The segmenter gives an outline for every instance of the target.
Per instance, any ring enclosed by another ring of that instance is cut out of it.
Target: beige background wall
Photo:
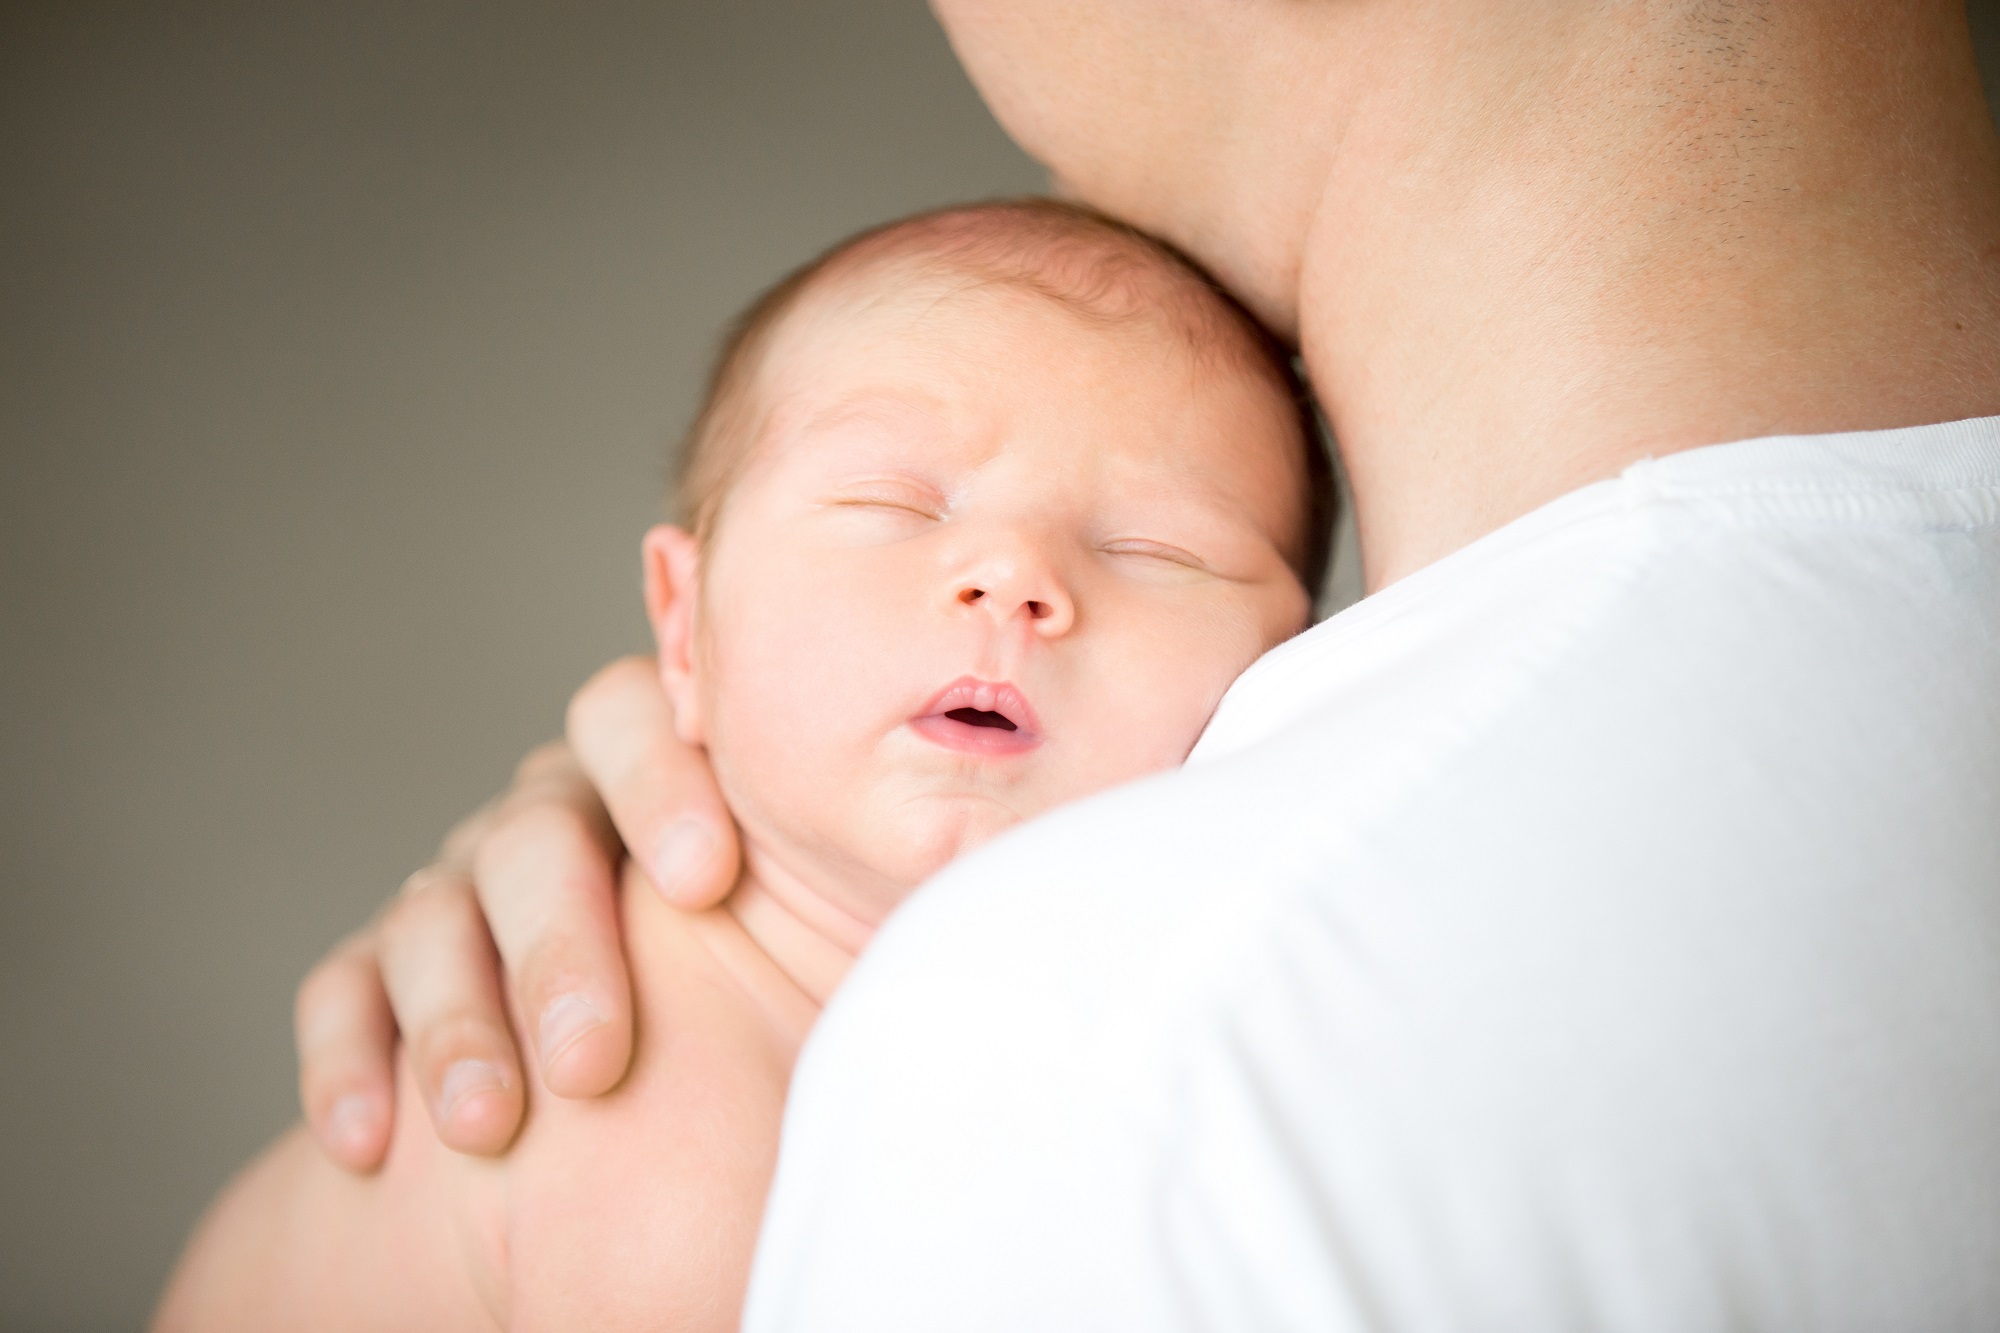
[[[525,747],[556,732],[567,693],[598,663],[644,645],[636,540],[659,513],[667,462],[718,325],[756,289],[845,231],[927,204],[1038,187],[1041,174],[993,127],[919,0],[654,0],[630,4],[418,3],[102,5],[66,0],[0,15],[0,735],[0,1330],[113,1329],[138,1324],[186,1228],[229,1170],[294,1116],[288,997],[304,967],[423,860],[448,822],[498,786]]]
[[[502,782],[515,756],[556,730],[569,689],[609,656],[644,645],[634,559],[716,327],[754,290],[844,231],[926,204],[1037,188],[1040,174],[992,126],[918,0],[650,0],[646,3],[92,4],[0,6],[0,1012],[0,1332],[119,1328],[140,1323],[186,1228],[229,1170],[294,1116],[289,996],[304,967],[420,863],[446,825]]]

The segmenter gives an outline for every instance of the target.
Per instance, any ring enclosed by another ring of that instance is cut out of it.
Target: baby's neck
[[[750,937],[787,976],[816,1003],[823,1006],[871,936],[873,929],[753,846],[746,846],[744,873],[724,905]]]

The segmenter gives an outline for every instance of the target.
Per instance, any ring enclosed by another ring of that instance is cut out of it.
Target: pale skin
[[[936,0],[955,49],[1000,122],[1071,193],[1182,245],[1218,273],[1274,330],[1296,338],[1349,470],[1368,587],[1378,589],[1563,494],[1648,457],[1737,438],[1913,425],[2000,413],[2000,157],[1957,0],[1628,0]],[[310,1124],[338,1161],[366,1170],[388,1143],[397,1033],[444,1140],[469,1151],[500,1151],[518,1119],[523,1062],[501,1010],[505,992],[530,1016],[583,996],[600,1022],[526,1045],[526,1060],[559,1096],[589,1096],[614,1084],[632,1055],[629,990],[612,909],[613,868],[624,848],[676,904],[714,903],[733,881],[739,855],[725,806],[701,755],[656,725],[672,708],[648,664],[614,662],[575,696],[565,742],[531,758],[514,790],[462,827],[415,892],[325,962],[300,991],[302,1087]],[[438,1092],[457,1060],[487,1062],[511,1082],[445,1108]]]
[[[525,1128],[503,1159],[448,1152],[430,1132],[406,1066],[395,1137],[378,1172],[347,1174],[295,1132],[245,1171],[199,1230],[161,1307],[159,1328],[735,1328],[774,1155],[791,1064],[813,1020],[875,928],[922,880],[962,851],[1054,805],[1181,762],[1229,684],[1254,658],[1304,626],[1310,601],[1292,563],[1303,541],[1305,469],[1296,416],[1276,375],[1239,357],[1192,357],[1183,328],[1145,314],[1106,326],[1030,290],[879,267],[838,278],[785,319],[755,381],[756,440],[706,543],[664,525],[644,539],[647,606],[659,648],[656,679],[680,744],[703,747],[742,830],[741,878],[722,906],[676,912],[630,871],[614,906],[636,988],[635,1060],[614,1092],[588,1101],[527,1093]]]

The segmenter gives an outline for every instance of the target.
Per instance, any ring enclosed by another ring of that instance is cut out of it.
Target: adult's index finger
[[[627,657],[600,670],[571,700],[566,731],[574,756],[596,788],[627,850],[669,902],[688,911],[712,906],[726,896],[738,876],[740,853],[735,827],[718,788],[704,750],[683,743],[675,732],[672,708],[650,657]]]

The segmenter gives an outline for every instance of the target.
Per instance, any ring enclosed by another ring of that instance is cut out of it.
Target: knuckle
[[[366,962],[347,957],[334,957],[315,966],[297,988],[293,1006],[294,1036],[302,1058],[302,1076],[309,1078],[331,1055],[351,1054],[357,1043],[367,1041],[374,1009],[382,1001],[382,980],[371,959]]]
[[[420,868],[406,877],[392,900],[392,911],[394,905],[423,894],[442,885],[449,874],[441,863],[431,863]]]
[[[346,988],[352,969],[351,961],[341,956],[335,955],[320,960],[311,967],[297,988],[297,996],[302,1003],[318,1003]]]
[[[475,849],[474,860],[478,878],[485,880],[512,867],[544,864],[549,857],[573,856],[578,849],[595,843],[589,827],[572,807],[557,801],[542,799],[522,801],[498,813]]]
[[[312,1021],[330,1009],[337,1007],[349,988],[349,980],[336,960],[328,959],[316,964],[299,984],[294,997],[294,1024],[302,1031],[314,1025]]]
[[[374,972],[376,963],[373,935],[369,932],[361,932],[344,940],[325,956],[313,964],[299,984],[295,993],[295,1012],[319,1009],[341,1003],[367,982]]]
[[[594,674],[573,696],[566,713],[566,734],[573,745],[581,738],[600,735],[606,727],[615,727],[628,714],[634,697],[642,697],[653,688],[655,667],[652,659],[642,656],[628,656],[613,661]]]
[[[553,779],[560,780],[572,776],[576,770],[575,759],[567,741],[559,739],[546,742],[529,751],[515,768],[514,781],[517,785],[533,785]]]
[[[470,896],[461,878],[432,866],[412,876],[400,894],[386,905],[379,926],[385,946],[399,938],[424,934],[443,925],[455,924],[463,920],[470,905]]]
[[[454,1006],[431,1016],[409,1037],[412,1061],[427,1085],[436,1088],[453,1064],[465,1059],[483,1060],[506,1070],[512,1063],[493,1017],[471,1006]]]
[[[491,823],[502,798],[495,798],[463,818],[449,830],[440,846],[439,857],[432,868],[441,867],[461,871],[470,865],[473,853]]]
[[[557,918],[510,971],[512,992],[530,1012],[538,1012],[541,1001],[554,998],[558,992],[574,989],[579,983],[602,973],[611,965],[611,960],[599,956],[595,940],[579,928],[578,919],[572,915]]]

